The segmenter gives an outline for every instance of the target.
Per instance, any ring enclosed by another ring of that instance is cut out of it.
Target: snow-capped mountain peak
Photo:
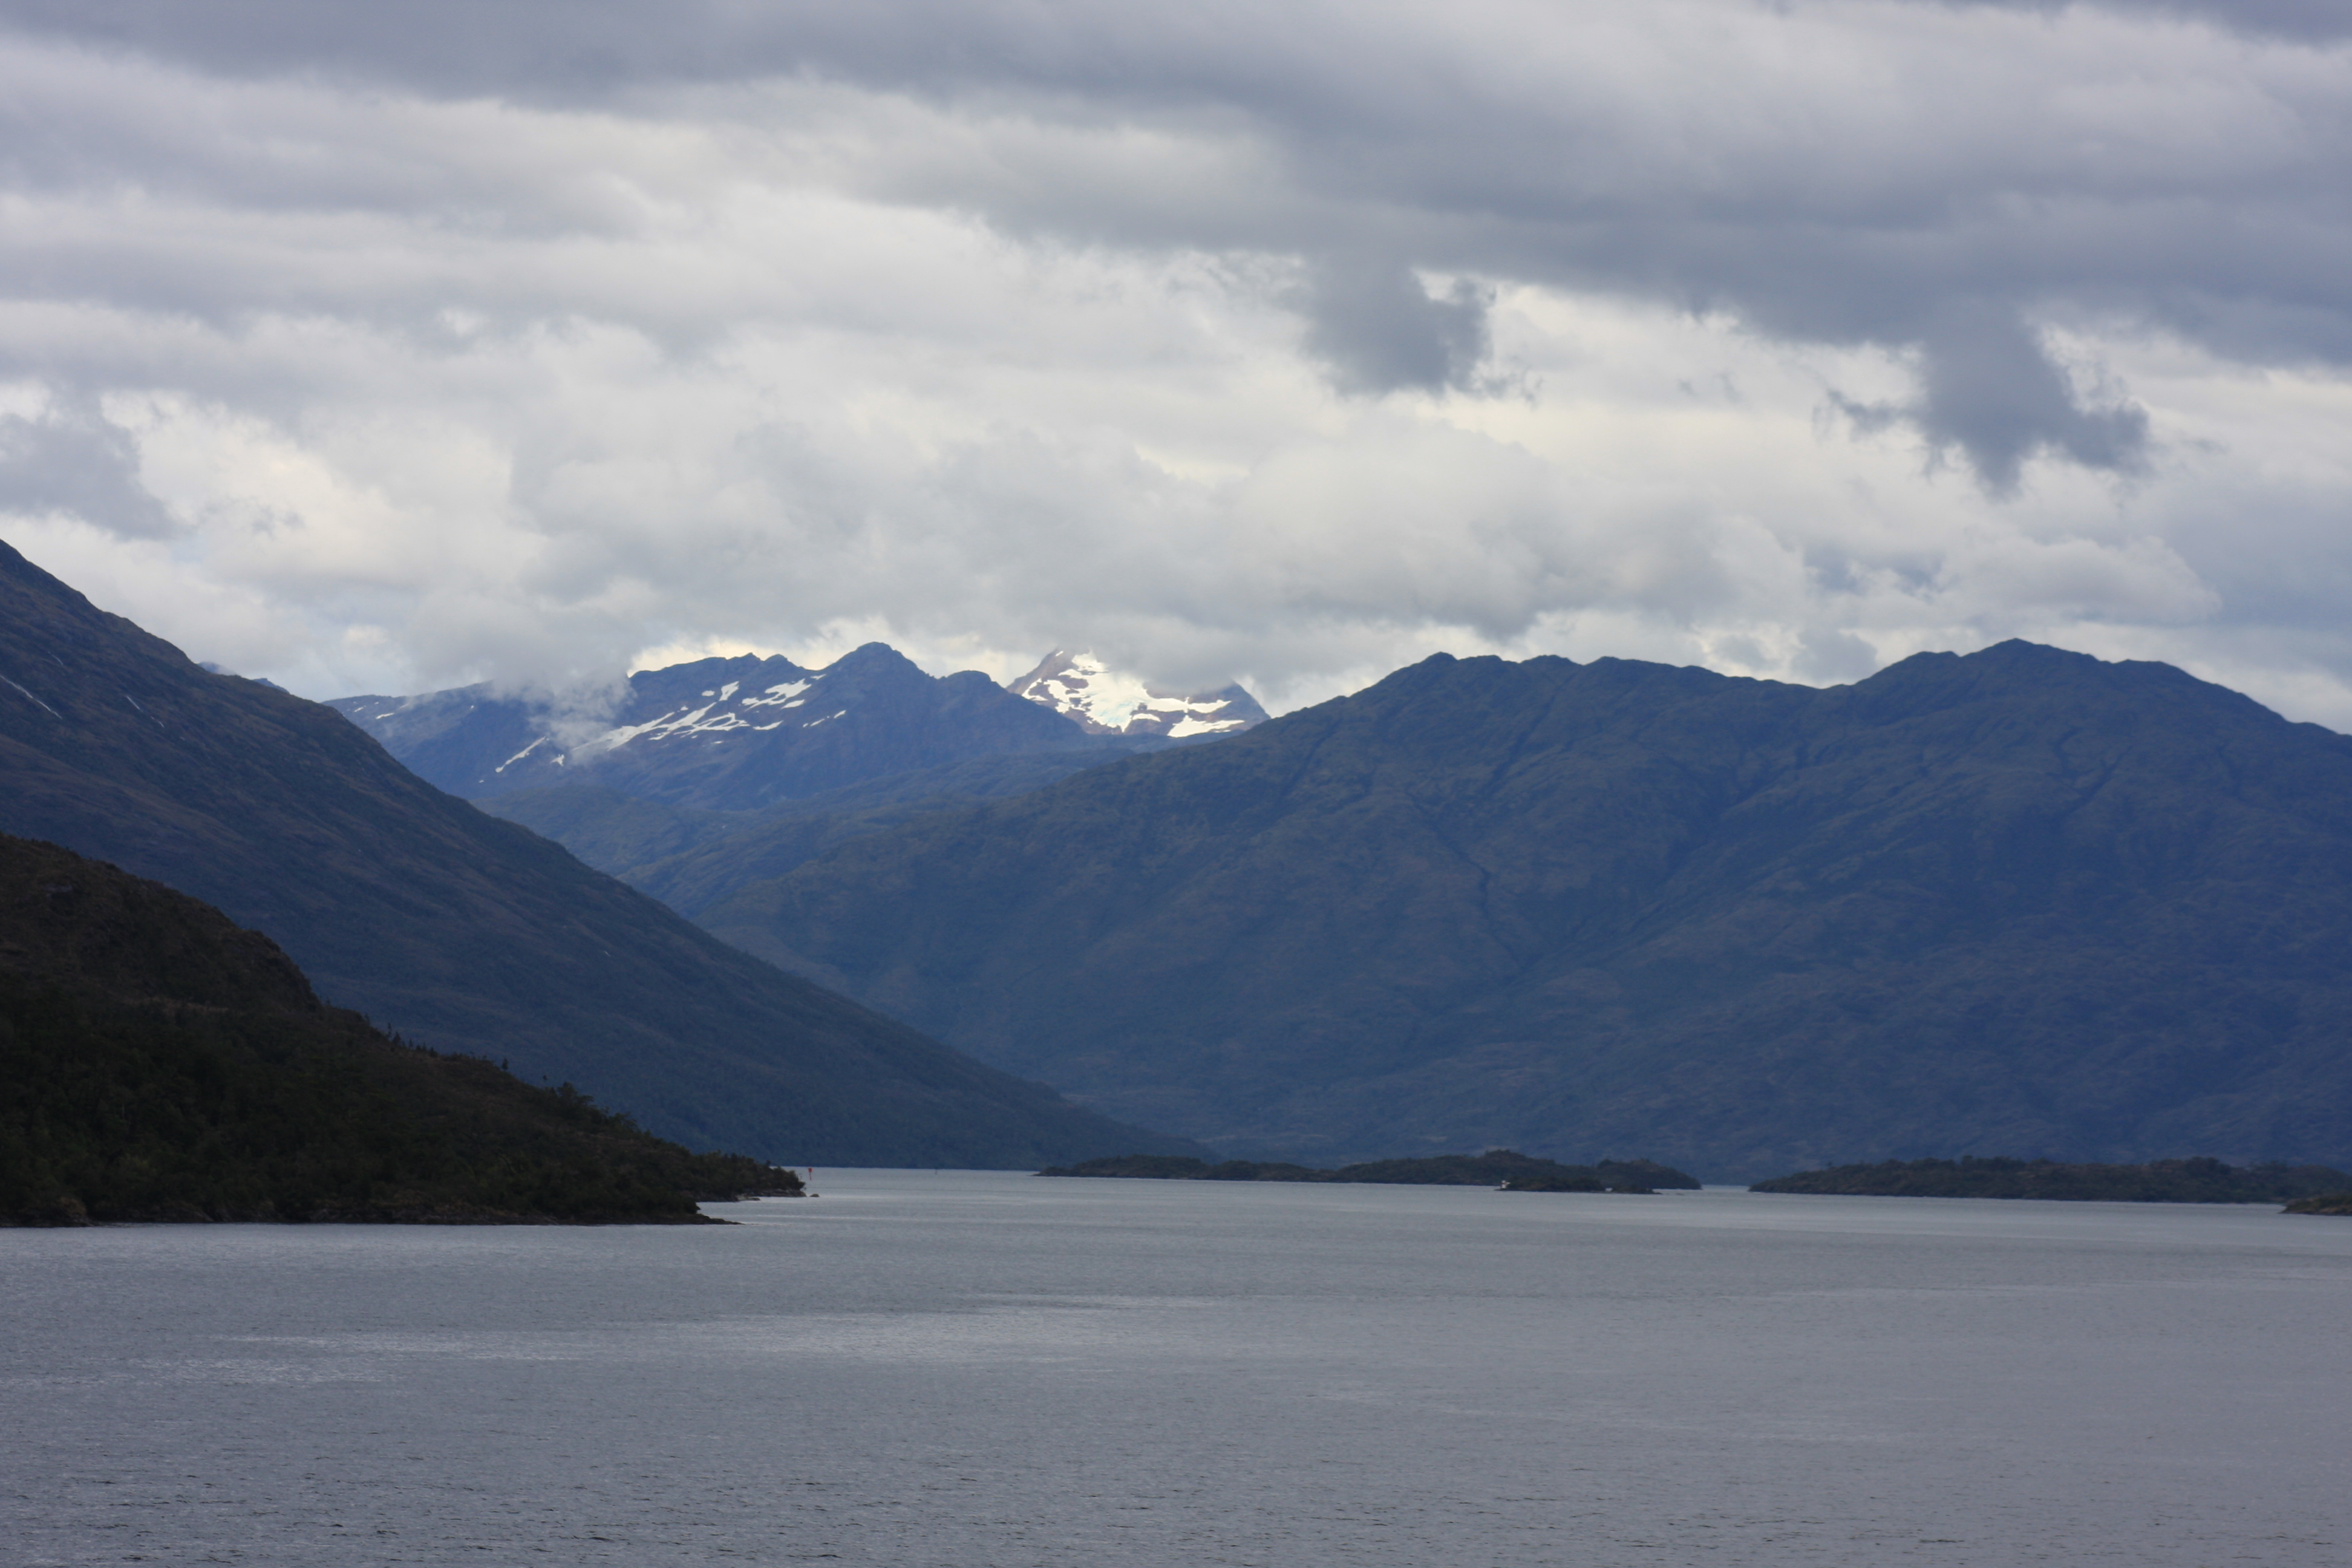
[[[333,705],[430,782],[472,799],[585,779],[616,791],[702,809],[746,810],[879,776],[987,755],[1066,748],[1073,738],[1067,724],[1013,698],[978,670],[934,679],[885,644],[866,644],[818,670],[750,653],[635,672],[607,706],[583,713],[478,687],[402,698],[365,696],[338,700]]]
[[[1269,717],[1251,694],[1235,683],[1210,692],[1181,694],[1163,690],[1110,668],[1092,653],[1055,648],[1029,673],[1007,684],[1012,692],[1066,716],[1090,733],[1187,738],[1240,732]]]

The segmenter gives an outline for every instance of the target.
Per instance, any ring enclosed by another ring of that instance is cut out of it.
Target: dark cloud
[[[1957,7],[2020,10],[2055,14],[2076,8],[2106,10],[2127,16],[2136,15],[2194,20],[2231,31],[2326,42],[2352,36],[2352,9],[2338,0],[1929,0]]]
[[[2099,409],[2085,406],[2066,376],[2012,309],[1962,300],[1941,307],[1921,345],[1927,357],[1917,422],[1929,441],[1962,448],[1990,486],[2001,492],[2014,491],[2024,459],[2039,449],[2055,449],[2085,467],[2114,471],[2133,469],[2143,464],[2147,434],[2146,411],[2127,402]]]
[[[446,94],[603,90],[648,75],[715,77],[774,70],[782,62],[774,50],[757,47],[760,29],[720,5],[687,2],[662,10],[589,0],[572,5],[519,0],[495,5],[467,4],[463,0],[412,0],[396,6],[304,0],[221,0],[196,9],[167,0],[5,0],[0,17],[20,31],[182,61],[233,75],[327,73]]]
[[[1916,424],[2004,493],[2034,453],[2104,469],[2130,467],[2146,441],[2145,415],[2083,405],[2025,324],[2044,313],[2125,319],[2253,363],[2352,363],[2352,137],[2337,77],[2215,58],[2210,39],[2141,26],[2131,59],[2102,64],[2113,39],[2043,37],[2070,18],[2194,21],[2271,41],[2352,36],[2352,8],[2332,0],[1894,0],[1885,6],[1670,6],[1634,28],[1612,10],[1496,5],[1486,26],[1449,23],[1410,5],[1150,7],[971,0],[877,5],[824,0],[751,6],[696,0],[655,8],[611,0],[415,0],[398,7],[341,0],[4,0],[0,16],[23,30],[190,61],[214,71],[385,80],[430,94],[648,107],[678,86],[782,78],[845,82],[952,108],[977,125],[964,164],[937,150],[849,174],[876,195],[971,209],[1016,229],[1145,250],[1245,251],[1305,260],[1306,347],[1354,393],[1467,386],[1485,352],[1485,285],[1517,281],[1722,310],[1790,341],[1901,348],[1922,367]],[[989,142],[988,127],[1026,123],[1240,142],[1255,152],[1219,185],[1178,196],[1154,178],[1088,177]],[[1885,25],[1869,70],[1840,70],[1852,30],[1918,12],[1940,14],[1950,37]],[[1972,38],[1960,29],[2028,26],[2035,37]],[[1468,279],[1432,298],[1415,273]]]
[[[1216,74],[1228,101],[1294,100],[1301,82],[1290,61],[1251,58],[1267,41],[1348,56],[1347,22],[1378,19],[1381,6],[1295,7],[1295,24],[1253,30],[1246,18],[1269,16],[1268,7],[1207,0],[1182,10],[1017,0],[908,0],[884,6],[850,0],[675,0],[655,8],[629,0],[406,0],[399,5],[341,0],[0,0],[0,21],[23,31],[152,54],[235,74],[328,72],[445,94],[488,93],[538,98],[605,93],[654,80],[724,82],[808,69],[939,82],[1009,79],[1185,94],[1184,79]],[[1906,0],[1922,7],[2060,15],[2076,10],[2194,21],[2231,32],[2321,41],[2352,37],[2352,10],[2337,0]],[[1802,15],[1803,0],[1784,0],[1772,9]],[[1567,26],[1580,18],[1555,11],[1548,19]],[[1364,83],[1371,99],[1383,96],[1378,80]]]
[[[1839,406],[1864,429],[1881,429],[1899,422],[1915,426],[1935,451],[1960,451],[1993,495],[2015,495],[2025,460],[2040,452],[2056,452],[2086,468],[2121,473],[2145,468],[2149,422],[2145,409],[2126,400],[2101,406],[2090,406],[2037,335],[2009,307],[1980,300],[1954,300],[1942,305],[1922,336],[1921,396],[1911,404],[1867,404],[1832,394]]]
[[[13,414],[0,417],[0,511],[29,515],[63,513],[124,538],[163,538],[178,531],[174,520],[141,481],[139,447],[133,433],[108,421],[94,405],[84,404],[55,408],[36,418]]]
[[[2244,632],[2230,670],[2318,669],[2301,711],[2352,721],[2352,646],[2327,585],[2352,580],[2341,434],[2352,344],[2352,59],[2334,5],[2012,0],[1202,0],[1183,7],[1067,0],[0,0],[0,409],[1,500],[54,567],[210,655],[317,693],[467,680],[590,679],[651,647],[846,647],[873,637],[1008,673],[1069,642],[1196,685],[1244,674],[1303,700],[1430,650],[1620,654],[1833,680],[1907,651],[2021,635],[2163,658],[2216,626]],[[1807,440],[1827,386],[1854,421],[1926,443]]]
[[[1328,366],[1335,384],[1343,392],[1373,395],[1408,389],[1434,392],[1473,387],[1491,348],[1486,318],[1493,291],[1465,279],[1433,298],[1409,268],[1371,258],[1342,258],[1316,264],[1302,289],[1302,310],[1308,323],[1306,348]]]

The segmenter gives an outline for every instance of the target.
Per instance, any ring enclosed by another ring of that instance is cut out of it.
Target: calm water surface
[[[2284,1217],[2271,1210],[1682,1194],[1640,1198],[1440,1189],[1058,1181],[988,1173],[820,1172],[821,1199],[723,1206],[732,1228],[129,1227],[0,1234],[0,1559],[14,1563],[868,1563],[950,1568],[1229,1564],[2326,1564],[2352,1562],[2352,1221]]]

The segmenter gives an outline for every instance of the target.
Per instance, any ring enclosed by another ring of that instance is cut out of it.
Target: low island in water
[[[1517,1192],[1649,1194],[1666,1189],[1697,1190],[1702,1184],[1687,1173],[1654,1162],[1604,1160],[1593,1165],[1567,1164],[1497,1148],[1480,1154],[1390,1159],[1321,1170],[1282,1162],[1229,1161],[1218,1163],[1184,1156],[1129,1155],[1099,1159],[1038,1171],[1042,1176],[1260,1182],[1475,1185]]]
[[[2315,1194],[2289,1203],[2283,1212],[2298,1215],[2314,1215],[2352,1217],[2352,1189]]]
[[[1751,1184],[1752,1193],[2214,1204],[2289,1203],[2297,1213],[2352,1213],[2352,1175],[2329,1166],[2268,1163],[2234,1167],[2210,1157],[2157,1161],[2137,1164],[2069,1163],[2048,1160],[1969,1156],[1958,1159],[1926,1159],[1850,1164],[1803,1172]],[[2338,1206],[2304,1206],[2333,1200]]]

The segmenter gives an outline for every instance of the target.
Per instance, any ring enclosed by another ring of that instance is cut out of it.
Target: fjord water
[[[715,1206],[740,1226],[671,1228],[143,1226],[0,1234],[2,1554],[12,1563],[846,1563],[955,1568],[1129,1564],[2314,1564],[2352,1552],[2342,1424],[2352,1392],[2352,1222],[2231,1208],[1769,1196],[1726,1191],[1628,1197],[1444,1189],[1058,1180],[985,1173],[820,1172],[821,1199]]]

